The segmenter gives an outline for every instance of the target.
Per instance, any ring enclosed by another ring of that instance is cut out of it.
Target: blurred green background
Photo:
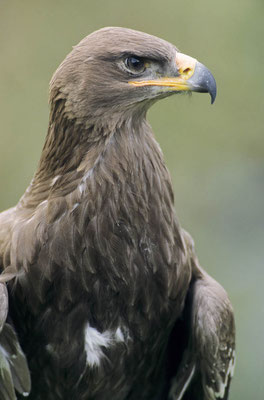
[[[227,289],[235,309],[237,328],[237,365],[230,400],[250,399],[259,400],[264,399],[264,307],[263,303],[264,233],[264,102],[263,98],[264,82],[264,0],[229,0],[215,1],[209,0],[183,1],[156,0],[148,1],[84,1],[48,0],[42,1],[0,0],[0,113],[1,117],[0,150],[0,209],[8,208],[16,203],[30,181],[37,164],[46,133],[48,118],[48,83],[54,71],[75,43],[99,27],[115,25],[128,27],[148,32],[172,42],[185,53],[197,58],[212,70],[218,85],[218,94],[215,105],[211,106],[209,95],[175,96],[156,104],[150,111],[148,116],[163,150],[167,164],[171,172],[176,198],[176,209],[182,225],[193,234],[201,264]]]

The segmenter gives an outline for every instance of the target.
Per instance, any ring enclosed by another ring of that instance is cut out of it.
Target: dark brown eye
[[[133,73],[136,74],[142,73],[146,69],[144,60],[141,58],[134,56],[130,56],[125,59],[125,65],[128,70]]]

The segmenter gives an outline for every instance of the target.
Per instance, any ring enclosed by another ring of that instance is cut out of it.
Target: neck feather
[[[152,131],[145,119],[143,113],[128,117],[114,126],[107,125],[99,127],[91,123],[83,122],[68,118],[64,113],[65,101],[60,99],[52,106],[48,132],[37,171],[30,186],[21,200],[21,204],[29,208],[34,208],[40,203],[50,198],[70,196],[71,200],[77,204],[92,182],[98,183],[102,190],[110,185],[125,186],[130,185],[135,190],[146,196],[155,188],[167,192],[168,200],[173,204],[173,197],[169,175],[164,163],[162,153],[158,144],[154,138]]]

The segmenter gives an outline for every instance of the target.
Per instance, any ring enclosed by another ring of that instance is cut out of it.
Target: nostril
[[[197,62],[197,60],[193,58],[188,56],[181,53],[177,53],[176,56],[176,65],[178,73],[181,75],[182,79],[188,80],[193,74],[194,73]]]

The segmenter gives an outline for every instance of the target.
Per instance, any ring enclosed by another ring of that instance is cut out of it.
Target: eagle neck
[[[73,189],[76,182],[80,179],[83,172],[83,168],[86,161],[91,165],[103,150],[112,132],[108,129],[104,130],[102,126],[95,126],[92,117],[85,120],[80,120],[70,117],[65,111],[65,100],[60,100],[51,105],[51,109],[48,130],[38,166],[35,174],[26,192],[20,201],[20,205],[29,208],[36,207],[36,205],[47,199],[53,191],[54,182],[59,181],[66,187],[66,192]]]

